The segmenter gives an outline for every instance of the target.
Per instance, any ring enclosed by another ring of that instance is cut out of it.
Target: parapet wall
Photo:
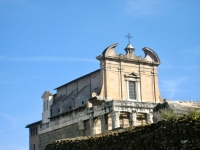
[[[193,149],[195,150],[200,149],[200,118],[190,117],[183,117],[176,120],[165,120],[145,126],[131,127],[122,130],[106,132],[98,135],[86,137],[81,137],[69,139],[64,139],[52,142],[46,146],[45,150],[90,150],[88,149],[95,150],[102,150],[107,149],[107,150],[138,149],[142,150],[151,149],[157,150],[166,149],[177,149],[182,150],[189,149]]]

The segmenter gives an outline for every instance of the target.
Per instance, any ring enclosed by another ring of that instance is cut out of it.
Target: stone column
[[[108,116],[109,115],[105,114],[101,116],[100,115],[101,123],[101,133],[107,131],[108,131]]]
[[[130,115],[130,126],[136,126],[136,122],[137,114],[136,112],[131,112]]]
[[[112,119],[112,129],[114,129],[120,127],[119,116],[120,116],[120,112],[114,111],[111,113]]]
[[[149,124],[153,123],[153,115],[151,113],[147,113],[147,124]]]
[[[90,129],[90,135],[95,135],[95,119],[91,118],[89,119]]]

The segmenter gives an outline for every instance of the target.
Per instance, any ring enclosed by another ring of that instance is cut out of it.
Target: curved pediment
[[[145,56],[144,60],[149,61],[156,62],[160,64],[161,63],[159,58],[157,54],[150,48],[146,47],[145,46],[142,50],[144,51],[145,55]]]
[[[118,43],[114,44],[113,44],[109,46],[103,51],[102,55],[105,56],[112,56],[110,57],[114,56],[118,56],[115,51],[115,47],[118,46]]]

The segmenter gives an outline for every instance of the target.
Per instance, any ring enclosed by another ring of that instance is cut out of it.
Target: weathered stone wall
[[[29,129],[29,149],[32,150],[39,150],[39,134],[38,136],[39,130],[39,125],[35,125],[30,128]],[[31,134],[31,130],[33,129],[34,129],[34,132],[33,130]]]
[[[101,84],[101,80],[100,71],[94,71],[96,72],[92,72],[92,73],[80,78],[73,81],[67,84],[62,86],[62,87],[57,88],[57,95],[58,97],[62,95],[69,95],[72,91],[76,89],[77,91],[78,92],[82,90],[86,85],[90,85],[91,87],[89,93],[93,92],[95,88],[100,88]]]
[[[64,138],[72,138],[80,136],[84,136],[85,135],[84,130],[79,130],[78,124],[76,123],[77,124],[73,124],[69,126],[67,126],[57,130],[53,130],[53,131],[42,134],[39,135],[39,140],[40,150],[44,150],[46,145],[51,142],[55,140],[58,140]]]
[[[164,120],[154,124],[144,126],[132,127],[117,131],[109,132],[89,137],[82,137],[70,139],[66,139],[55,141],[51,143],[46,146],[45,150],[87,150],[91,149],[92,150],[101,150],[105,149],[112,150],[121,150],[138,149],[143,150],[150,149],[159,150],[163,149],[186,150],[190,149],[196,150],[200,149],[200,118],[190,117],[183,117],[176,120]]]

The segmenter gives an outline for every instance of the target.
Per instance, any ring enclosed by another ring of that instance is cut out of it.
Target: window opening
[[[134,81],[129,81],[129,99],[133,99],[136,100],[136,85]]]

